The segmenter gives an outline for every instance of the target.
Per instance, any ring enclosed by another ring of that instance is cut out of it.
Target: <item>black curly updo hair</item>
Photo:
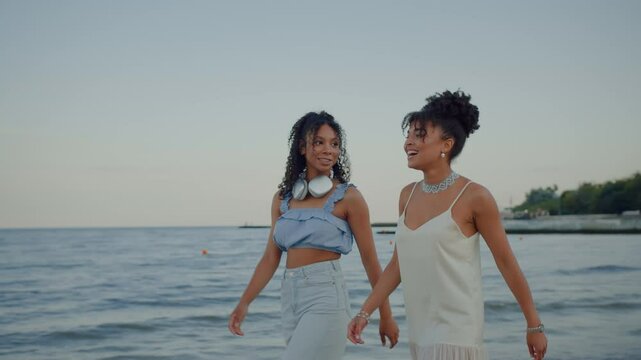
[[[443,139],[454,138],[454,144],[449,157],[449,161],[458,156],[461,152],[469,135],[479,128],[478,122],[479,116],[479,112],[478,107],[470,103],[471,96],[459,90],[454,92],[446,90],[442,93],[437,93],[427,98],[427,104],[419,111],[409,113],[404,118],[401,125],[404,132],[406,133],[412,123],[417,122],[418,128],[421,129],[419,136],[424,138],[427,134],[426,128],[428,122],[441,128],[443,132]]]
[[[340,183],[345,183],[349,181],[350,173],[350,164],[345,145],[345,136],[342,127],[335,121],[333,116],[323,111],[319,112],[309,112],[298,120],[292,127],[288,140],[290,150],[288,155],[285,174],[282,181],[279,185],[279,194],[281,198],[291,191],[294,183],[299,177],[301,173],[306,167],[306,161],[305,156],[300,153],[301,146],[305,146],[309,138],[314,136],[320,127],[325,124],[331,127],[336,133],[339,143],[340,151],[337,162],[332,168],[333,172],[333,178],[338,179]]]

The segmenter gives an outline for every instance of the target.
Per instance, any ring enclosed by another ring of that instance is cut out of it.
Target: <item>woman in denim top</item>
[[[279,265],[283,250],[287,252],[286,266],[281,285],[282,316],[286,346],[282,359],[341,359],[346,343],[346,327],[350,317],[349,302],[339,261],[342,254],[347,254],[352,248],[352,237],[356,240],[363,265],[372,286],[376,284],[381,272],[373,239],[367,204],[358,190],[349,183],[349,163],[344,144],[344,132],[332,116],[324,112],[316,113],[310,112],[297,121],[291,130],[289,138],[290,151],[284,178],[273,198],[271,209],[271,228],[265,251],[236,307],[230,315],[228,327],[233,334],[242,336],[241,324],[247,314],[249,305],[272,278]],[[309,195],[301,200],[292,199],[292,187],[303,173],[307,181],[321,175],[330,176],[333,188],[323,196],[316,198]],[[392,316],[387,299],[380,308],[380,323],[379,332],[383,345],[388,341],[392,347],[398,342],[398,327]]]

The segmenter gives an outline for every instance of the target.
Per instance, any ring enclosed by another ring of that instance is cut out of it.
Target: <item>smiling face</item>
[[[300,150],[306,161],[308,177],[312,178],[320,174],[329,175],[332,168],[336,163],[340,154],[340,141],[334,129],[326,124],[322,124],[315,134],[308,134],[304,145],[302,145]]]
[[[419,121],[413,121],[409,125],[404,145],[404,149],[407,155],[408,167],[419,170],[425,170],[440,162],[449,161],[449,153],[453,144],[453,139],[450,137],[445,138],[442,129],[438,126],[434,126],[431,122],[427,122],[426,127],[422,127]],[[441,157],[441,153],[445,153],[445,157]]]

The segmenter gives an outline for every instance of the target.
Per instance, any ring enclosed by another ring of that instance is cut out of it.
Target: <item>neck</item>
[[[424,181],[428,184],[437,184],[441,182],[450,175],[452,171],[449,165],[445,161],[444,164],[440,166],[432,167],[423,171],[424,177]]]
[[[330,171],[324,172],[320,172],[314,169],[312,169],[308,168],[307,173],[306,180],[309,181],[314,178],[320,175],[324,175],[329,177],[330,173]]]

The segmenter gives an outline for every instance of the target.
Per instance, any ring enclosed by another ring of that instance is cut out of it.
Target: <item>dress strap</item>
[[[323,207],[324,210],[328,212],[332,212],[334,208],[335,203],[343,199],[346,192],[349,187],[356,187],[352,184],[346,183],[339,183],[336,187],[332,194],[329,197]]]
[[[403,214],[405,214],[406,210],[412,195],[416,187],[419,182],[416,182],[413,187],[411,192],[408,198],[404,207],[402,215]]]
[[[289,193],[286,194],[281,201],[280,206],[280,210],[281,214],[283,214],[289,210],[289,202],[292,196],[290,191]]]
[[[473,181],[468,181],[459,193],[452,203],[449,208],[451,211],[451,209],[458,200],[463,193],[466,189]]]

